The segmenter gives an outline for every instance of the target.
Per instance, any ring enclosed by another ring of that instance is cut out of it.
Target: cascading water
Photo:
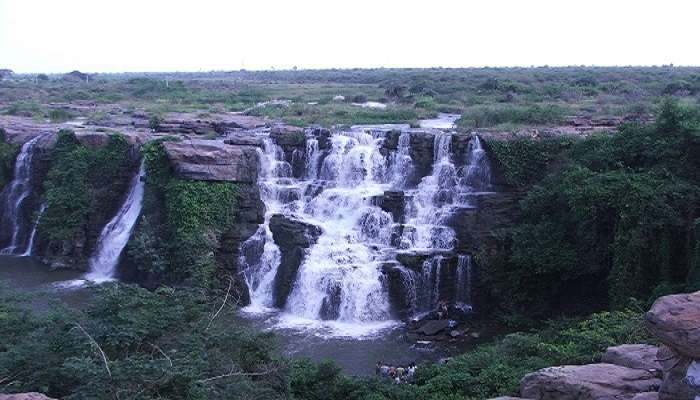
[[[46,208],[45,202],[41,207],[32,227],[31,234],[30,233],[28,244],[25,251],[22,254],[23,257],[31,256],[33,250],[35,238],[38,226],[42,216]]]
[[[240,262],[250,294],[249,312],[273,311],[273,287],[281,257],[280,249],[274,242],[269,226],[271,215],[279,214],[320,227],[321,233],[315,244],[306,250],[284,308],[276,319],[278,327],[326,327],[335,334],[355,336],[393,325],[392,313],[383,266],[396,264],[396,251],[417,251],[435,254],[424,262],[422,272],[398,264],[399,277],[405,289],[406,303],[413,310],[428,310],[441,300],[469,303],[471,278],[471,265],[460,257],[456,267],[446,261],[455,243],[455,232],[446,222],[456,206],[463,206],[461,193],[471,193],[487,188],[490,176],[487,160],[477,136],[470,139],[467,163],[463,168],[455,168],[451,151],[453,133],[434,131],[434,161],[432,173],[424,177],[416,187],[406,187],[414,170],[410,152],[411,131],[407,127],[399,136],[397,150],[388,154],[381,152],[387,130],[354,128],[349,131],[335,132],[330,137],[330,148],[320,149],[316,137],[307,135],[304,178],[293,178],[291,165],[286,161],[284,150],[269,137],[264,138],[264,149],[260,150],[261,170],[258,183],[266,209],[265,222],[253,236],[241,246]],[[394,221],[391,214],[377,206],[373,199],[383,196],[388,189],[406,192],[406,223],[401,224]],[[442,299],[440,291],[447,286],[454,287],[454,298]],[[443,277],[457,279],[456,283],[441,283]],[[301,156],[295,148],[291,159],[296,162]],[[400,225],[398,244],[394,237]]]
[[[129,191],[121,207],[118,212],[103,229],[98,240],[96,250],[89,260],[90,271],[85,275],[85,279],[94,282],[102,282],[114,279],[120,256],[129,239],[141,211],[144,189],[143,177],[145,172],[143,162],[137,174],[131,179]]]
[[[12,181],[5,189],[3,194],[4,202],[2,226],[11,227],[12,231],[10,239],[9,245],[0,251],[0,254],[12,255],[24,253],[25,246],[23,244],[28,239],[22,229],[29,224],[25,219],[23,209],[25,201],[31,193],[32,161],[35,147],[43,136],[38,136],[23,144],[15,162],[14,177]]]
[[[456,273],[456,288],[454,298],[454,302],[458,305],[464,307],[471,307],[472,275],[472,267],[471,256],[467,255],[459,255]]]

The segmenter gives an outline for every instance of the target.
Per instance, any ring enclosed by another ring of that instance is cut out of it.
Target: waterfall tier
[[[469,136],[466,154],[456,157],[451,148],[457,134],[437,130],[421,131],[421,140],[432,139],[432,168],[423,176],[418,175],[427,168],[416,167],[413,131],[405,126],[399,134],[386,126],[368,127],[357,126],[347,131],[319,134],[318,130],[307,130],[305,145],[291,147],[270,137],[263,138],[264,148],[259,150],[261,163],[258,183],[266,206],[265,222],[254,236],[242,245],[239,263],[246,279],[250,296],[249,312],[264,312],[280,310],[280,327],[321,326],[340,329],[346,334],[354,334],[356,328],[383,327],[397,318],[432,309],[441,301],[448,301],[469,309],[471,301],[472,266],[469,254],[455,254],[457,238],[450,220],[455,209],[473,207],[473,195],[490,189],[490,171],[487,158],[477,135]],[[466,160],[464,165],[455,165],[455,159]]]

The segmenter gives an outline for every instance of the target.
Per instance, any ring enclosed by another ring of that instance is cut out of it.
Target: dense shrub
[[[190,399],[287,398],[288,386],[285,363],[272,356],[275,346],[270,334],[255,334],[237,328],[228,322],[229,311],[225,310],[214,318],[212,311],[221,307],[221,299],[208,297],[196,290],[162,288],[153,292],[133,286],[114,284],[95,289],[90,293],[92,300],[85,311],[72,311],[56,308],[45,314],[27,313],[25,304],[17,304],[8,294],[0,297],[0,374],[3,378],[3,392],[41,391],[54,398],[75,399],[103,399],[126,398],[155,399]]]
[[[525,138],[510,140],[487,140],[485,144],[495,168],[499,171],[508,185],[515,187],[522,187],[542,178],[547,173],[549,165],[567,148],[571,146],[574,140],[567,138],[557,138],[545,140],[533,140]]]
[[[683,288],[695,263],[695,220],[700,202],[700,135],[695,112],[670,101],[665,104],[654,126],[628,125],[617,134],[594,137],[573,143],[561,158],[566,165],[549,175],[528,192],[521,204],[522,220],[512,228],[510,261],[484,270],[484,280],[500,306],[516,314],[544,318],[559,313],[583,313],[628,303],[631,298],[646,300],[666,287]],[[510,142],[502,144],[489,144],[494,159],[501,163],[507,179],[517,183],[529,181],[521,177],[536,176],[548,158],[538,151],[542,144]],[[529,149],[534,156],[517,156],[513,149]]]
[[[12,179],[15,159],[19,150],[19,146],[9,143],[7,139],[5,131],[0,127],[0,192]]]
[[[521,124],[540,125],[551,124],[561,122],[565,113],[564,109],[560,106],[549,104],[542,105],[536,104],[537,105],[523,106],[504,105],[502,106],[477,106],[467,109],[457,123],[459,126],[467,128],[486,128],[507,123],[521,125]]]

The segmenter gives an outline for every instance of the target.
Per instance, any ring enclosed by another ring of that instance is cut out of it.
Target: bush
[[[20,146],[12,144],[7,141],[6,132],[0,127],[0,192],[12,179],[15,160]]]
[[[543,105],[521,106],[508,105],[494,106],[477,106],[467,109],[457,123],[459,127],[470,128],[486,128],[504,124],[515,124],[540,125],[553,124],[562,122],[565,112],[563,108],[559,106],[551,104]]]

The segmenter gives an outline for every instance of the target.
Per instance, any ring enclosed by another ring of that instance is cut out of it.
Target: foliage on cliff
[[[535,186],[521,203],[523,219],[512,228],[510,261],[484,271],[486,283],[501,305],[517,314],[535,317],[548,317],[560,312],[582,312],[624,305],[632,298],[644,300],[671,288],[679,289],[686,285],[696,262],[695,223],[700,204],[700,131],[697,111],[669,100],[664,105],[654,125],[631,125],[623,127],[618,134],[597,136],[574,143],[562,158],[567,160],[563,167],[549,175]]]
[[[186,181],[174,177],[161,142],[151,142],[144,146],[143,151],[146,168],[146,185],[142,215],[139,224],[126,249],[128,255],[135,267],[151,277],[155,277],[164,282],[180,282],[187,281],[193,284],[205,286],[210,284],[216,269],[214,254],[217,249],[220,236],[224,231],[231,228],[235,214],[237,202],[237,185],[229,182]]]
[[[544,140],[533,140],[525,138],[510,140],[486,140],[486,147],[494,166],[503,177],[507,185],[518,188],[526,186],[543,178],[547,172],[549,167],[564,150],[572,146],[574,140],[563,137]]]
[[[43,184],[47,208],[40,221],[39,235],[51,241],[71,240],[77,237],[85,237],[93,225],[99,225],[109,219],[124,191],[134,172],[129,155],[129,145],[122,135],[111,135],[106,146],[95,149],[88,148],[77,141],[73,132],[64,130],[59,132],[57,142],[52,155],[51,167]]]
[[[4,188],[6,184],[10,182],[12,179],[14,164],[17,154],[19,150],[19,146],[9,143],[6,137],[6,132],[0,127],[0,191]]]

